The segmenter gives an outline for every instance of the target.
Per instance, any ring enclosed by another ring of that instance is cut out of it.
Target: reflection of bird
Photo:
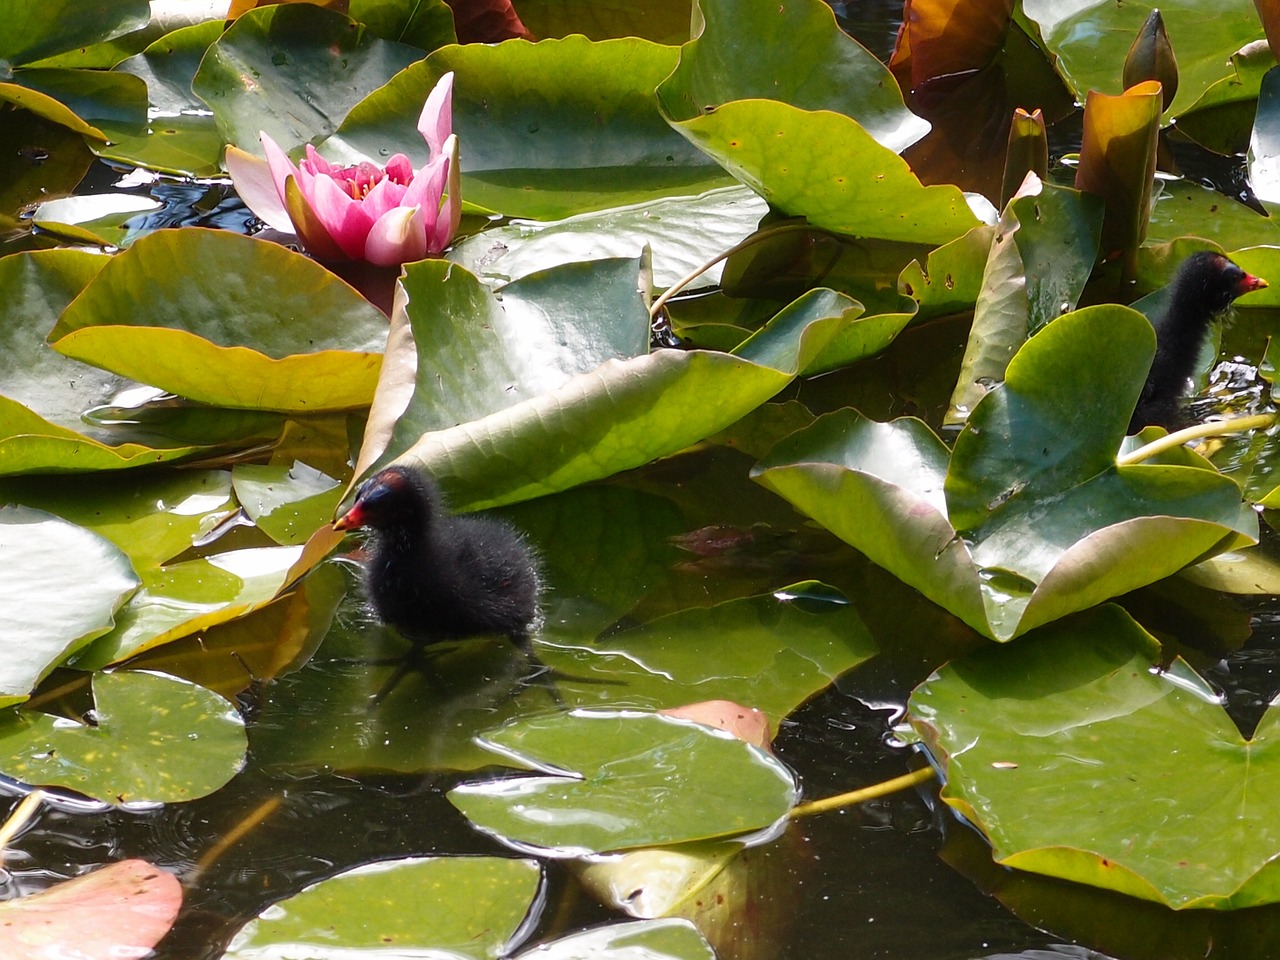
[[[1156,355],[1127,431],[1132,435],[1151,423],[1175,430],[1182,421],[1180,403],[1213,319],[1227,309],[1238,296],[1267,286],[1267,282],[1247,273],[1221,253],[1199,252],[1186,259],[1179,267],[1163,314],[1153,320],[1157,339]]]
[[[394,465],[380,472],[361,485],[353,507],[333,523],[338,531],[368,527],[373,531],[365,577],[366,592],[379,618],[419,645],[480,634],[503,634],[527,649],[528,631],[538,612],[539,575],[532,551],[512,528],[492,518],[450,516],[443,508],[436,485],[421,473]]]

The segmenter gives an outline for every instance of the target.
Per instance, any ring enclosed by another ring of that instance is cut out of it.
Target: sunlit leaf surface
[[[0,773],[34,786],[62,786],[113,804],[136,802],[179,802],[204,796],[220,788],[239,771],[244,762],[246,743],[243,719],[233,705],[220,696],[197,685],[160,674],[124,671],[95,675],[93,686],[95,701],[92,723],[78,723],[16,707],[0,719]]]
[[[1270,710],[1247,740],[1224,713],[1215,692],[1181,660],[1160,671],[1156,644],[1122,610],[1108,605],[1051,627],[1015,646],[982,650],[944,668],[911,696],[911,718],[948,777],[944,798],[984,831],[1004,865],[1100,886],[1180,908],[1195,906],[1230,909],[1275,902],[1280,896],[1276,871],[1269,866],[1280,850],[1280,820],[1269,797],[1280,777],[1280,758],[1274,748],[1277,710]]]
[[[67,656],[112,628],[114,612],[135,592],[140,582],[125,554],[101,536],[47,513],[24,506],[0,506],[0,569],[6,570],[0,592],[0,705],[23,700],[39,679]]]
[[[356,868],[311,886],[295,896],[275,904],[237,933],[224,956],[225,960],[262,960],[284,956],[305,956],[319,960],[335,960],[356,953],[461,957],[473,960],[493,960],[507,953],[508,944],[532,907],[541,883],[541,870],[533,860],[486,857],[431,857],[387,861]]]
[[[463,784],[450,792],[449,798],[478,828],[520,846],[532,846],[560,856],[673,843],[745,833],[768,828],[784,816],[796,798],[793,777],[778,761],[749,744],[703,726],[650,713],[575,710],[568,714],[516,722],[486,735],[482,743],[499,756],[545,774]]]
[[[385,319],[378,310],[339,279],[309,259],[277,245],[225,232],[192,228],[149,235],[110,261],[64,314],[51,336],[60,352],[195,400],[235,408],[313,412],[363,406],[371,400],[386,334]],[[172,270],[174,262],[200,263],[201,269],[190,274]]]

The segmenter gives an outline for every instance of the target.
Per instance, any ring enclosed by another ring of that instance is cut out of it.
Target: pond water
[[[339,680],[353,650],[376,648],[383,634],[364,609],[351,563],[338,558],[312,575],[318,608],[333,600],[337,612],[308,641],[319,646],[297,669],[239,696],[251,728],[248,768],[214,795],[185,804],[126,810],[87,809],[68,800],[45,810],[6,857],[0,896],[34,893],[89,866],[127,857],[144,858],[184,878],[187,899],[177,926],[156,952],[158,960],[214,960],[237,928],[273,902],[358,864],[413,855],[509,854],[509,850],[471,826],[444,794],[471,773],[403,774],[357,769],[323,755],[330,720],[358,734],[374,706],[342,698]],[[794,821],[782,836],[753,850],[743,908],[712,937],[723,960],[849,957],[943,960],[1019,956],[1031,960],[1108,955],[1124,960],[1203,956],[1271,958],[1280,939],[1280,911],[1269,908],[1192,919],[1128,898],[1007,871],[993,864],[983,840],[938,799],[936,782],[865,804]],[[966,627],[748,479],[752,457],[710,445],[620,477],[506,511],[538,543],[538,516],[564,513],[604,529],[598,580],[624,576],[607,558],[612,544],[642,542],[649,566],[630,588],[636,619],[696,604],[692,597],[738,597],[767,592],[807,578],[829,582],[847,597],[884,653],[845,675],[782,722],[773,750],[795,773],[808,800],[891,779],[925,762],[897,731],[908,695],[940,662],[981,642]],[[1177,597],[1159,584],[1121,599],[1128,610],[1222,689],[1233,718],[1247,732],[1276,693],[1280,650],[1280,607],[1273,598],[1253,603],[1206,593]],[[848,370],[797,385],[787,394],[817,413],[853,403],[876,418],[919,412],[935,424],[946,403],[967,335],[967,317],[909,329],[885,353]],[[243,230],[248,214],[223,186],[160,180],[129,187],[162,201],[165,209],[138,227],[204,225]],[[562,861],[546,865],[546,893],[528,943],[619,918],[587,896]],[[575,618],[599,599],[595,592],[550,571],[545,641],[573,643]],[[844,26],[882,58],[891,50],[900,3],[837,4]],[[1179,161],[1229,193],[1239,194],[1241,162],[1183,147]],[[500,676],[456,710],[498,714],[494,700],[510,693]],[[1231,358],[1264,338],[1263,319],[1231,331],[1222,352]],[[121,172],[98,163],[80,191],[116,189]],[[713,527],[733,532],[730,544],[696,553],[685,546]],[[1079,136],[1078,116],[1054,128],[1058,153],[1073,149]],[[422,728],[406,724],[400,737],[427,739],[443,715],[424,706]],[[602,636],[630,625],[619,619]],[[645,509],[619,509],[640,498]],[[163,651],[148,664],[164,669]]]

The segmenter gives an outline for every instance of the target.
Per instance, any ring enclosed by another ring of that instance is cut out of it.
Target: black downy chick
[[[1181,264],[1175,276],[1165,312],[1153,320],[1157,341],[1156,354],[1128,428],[1128,434],[1138,433],[1145,425],[1160,425],[1172,431],[1182,424],[1181,402],[1212,321],[1229,308],[1238,296],[1268,286],[1266,281],[1250,275],[1222,254],[1206,251],[1193,254]]]
[[[336,530],[367,528],[372,530],[365,576],[365,590],[380,620],[397,628],[403,636],[421,645],[482,634],[503,634],[528,651],[529,630],[538,615],[540,580],[534,555],[519,534],[508,525],[493,518],[450,515],[443,507],[438,489],[426,475],[395,465],[379,472],[360,487],[353,507],[333,523]]]

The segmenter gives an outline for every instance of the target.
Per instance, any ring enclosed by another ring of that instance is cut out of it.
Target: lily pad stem
[[[809,222],[790,222],[760,230],[708,261],[677,281],[655,299],[649,309],[650,319],[656,318],[668,300],[708,270],[736,253],[757,243],[781,234],[799,231],[811,231],[815,229]]]
[[[1275,424],[1280,414],[1258,414],[1197,424],[1167,435],[1121,456],[1117,457],[1117,465],[1123,466],[1138,463],[1167,450],[1173,449],[1190,441],[1224,434],[1241,432],[1253,429],[1270,427]]]
[[[10,842],[17,833],[21,831],[39,808],[46,794],[41,790],[37,789],[26,795],[11,814],[0,829],[0,865],[2,865],[4,852]]]
[[[931,767],[925,766],[911,773],[863,788],[842,794],[798,805],[791,810],[790,815],[792,819],[813,815],[831,810],[854,805],[895,793],[927,781],[935,775]]]

